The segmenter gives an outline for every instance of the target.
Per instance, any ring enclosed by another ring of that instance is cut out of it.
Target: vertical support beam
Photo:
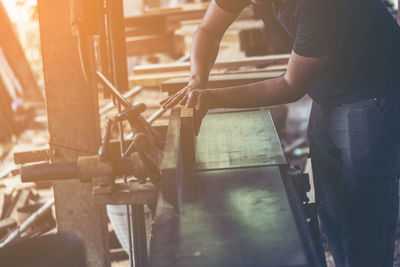
[[[57,156],[56,161],[75,161],[78,156],[96,153],[100,142],[99,116],[98,112],[97,93],[90,82],[86,82],[82,72],[78,51],[77,38],[72,36],[71,28],[70,9],[71,0],[38,0],[38,6],[41,40],[44,74],[50,144],[52,149],[57,149]],[[89,267],[104,267],[109,266],[108,252],[109,248],[106,227],[105,206],[94,206],[92,195],[92,183],[83,184],[77,180],[54,182],[54,190],[58,231],[69,231],[74,233],[83,240],[86,248],[86,256]]]
[[[181,144],[183,144],[181,147],[182,151],[182,155],[183,167],[185,169],[192,167],[195,162],[195,144],[194,121],[194,116],[193,109],[182,106],[181,108],[181,112],[180,116],[181,120]]]
[[[114,76],[114,84],[120,92],[125,92],[129,90],[129,86],[127,64],[126,40],[125,31],[125,24],[123,8],[123,0],[107,0],[108,6],[108,18],[110,30],[110,43],[112,52]]]

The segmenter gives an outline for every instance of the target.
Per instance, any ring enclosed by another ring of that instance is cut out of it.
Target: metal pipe
[[[142,91],[143,87],[139,86],[135,86],[135,87],[121,95],[126,99],[134,96],[138,93]],[[115,106],[113,101],[112,101],[106,105],[102,108],[100,110],[100,115],[103,116],[105,115],[105,113],[112,109]]]
[[[157,119],[164,114],[167,110],[163,108],[159,108],[158,110],[154,112],[151,116],[146,119],[146,121],[150,124],[151,124]]]
[[[119,91],[103,74],[99,71],[96,72],[98,78],[100,78],[101,82],[105,85],[107,86],[113,96],[118,99],[118,100],[123,106],[127,108],[132,107],[132,106]]]
[[[148,265],[147,243],[146,236],[145,216],[144,213],[144,205],[131,205],[132,213],[132,221],[133,231],[134,235],[133,236],[134,242],[135,266],[143,267],[147,267]]]

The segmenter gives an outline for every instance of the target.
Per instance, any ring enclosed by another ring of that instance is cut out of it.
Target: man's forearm
[[[210,93],[210,99],[209,108],[246,108],[268,106],[294,102],[304,96],[305,90],[300,90],[292,88],[287,81],[284,76],[278,78],[254,83],[248,85],[208,90]]]
[[[193,38],[191,49],[191,56],[190,60],[191,64],[191,80],[198,82],[205,87],[207,85],[208,77],[211,70],[218,54],[220,42],[218,38],[204,29],[200,27],[196,32]]]

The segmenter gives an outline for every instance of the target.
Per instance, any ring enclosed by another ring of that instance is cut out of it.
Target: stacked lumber
[[[215,63],[210,75],[210,82],[209,87],[211,88],[215,86],[220,87],[220,85],[215,83],[219,80],[241,80],[241,82],[229,85],[237,85],[249,82],[253,82],[281,75],[286,70],[289,54],[282,54],[280,55],[275,55],[252,57],[245,57],[241,58],[220,60]],[[136,86],[161,87],[162,91],[172,93],[176,88],[175,84],[181,84],[188,81],[190,67],[190,63],[185,62],[179,63],[155,64],[151,65],[137,66],[133,68],[133,72],[130,78],[130,86]],[[175,89],[171,89],[173,86]]]
[[[231,68],[235,68],[249,66],[266,65],[287,64],[290,54],[279,54],[277,55],[262,56],[252,57],[246,57],[220,60],[216,62],[213,67],[214,69]],[[175,63],[157,64],[137,66],[133,68],[133,75],[143,74],[147,74],[161,72],[186,71],[190,70],[190,62],[182,62],[180,63]]]
[[[195,4],[185,5],[181,7],[161,9],[151,9],[142,15],[129,17],[125,19],[126,34],[127,40],[127,56],[133,56],[156,53],[170,53],[178,56],[183,53],[185,46],[184,37],[180,35],[176,34],[176,30],[180,29],[182,21],[201,19],[207,8],[208,4],[200,3],[202,4]]]

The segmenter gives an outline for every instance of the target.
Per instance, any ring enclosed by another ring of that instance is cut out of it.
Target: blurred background
[[[31,150],[48,149],[49,137],[47,126],[46,107],[43,86],[44,86],[37,4],[36,0],[0,0],[0,7],[0,167],[0,243],[5,240],[33,214],[46,203],[50,204],[43,214],[14,239],[21,239],[55,232],[56,226],[54,211],[51,202],[53,195],[50,183],[22,184],[19,178],[18,167],[14,162],[14,153]],[[136,36],[129,41],[133,44],[139,42],[139,49],[128,52],[128,67],[131,87],[139,86],[147,88],[135,94],[134,102],[144,102],[148,107],[145,117],[159,108],[159,101],[165,97],[167,93],[159,91],[160,83],[168,79],[135,75],[135,67],[143,65],[174,62],[188,56],[191,38],[199,23],[201,15],[180,21],[171,33],[171,39],[153,39],[153,48],[148,42],[140,45],[143,40]],[[243,17],[232,25],[222,41],[219,60],[248,56],[259,56],[283,53],[261,21],[255,17],[250,8],[243,11]],[[297,165],[307,172],[310,168],[306,131],[311,103],[310,98],[306,97],[295,103],[276,108],[272,112],[275,125],[279,133],[284,150],[293,165]],[[154,12],[158,9],[181,10],[182,6],[193,5],[189,8],[205,11],[207,1],[161,0],[124,0],[124,13],[126,19]],[[124,215],[118,207],[109,207],[108,211],[110,216],[109,233],[111,240],[113,266],[128,266],[124,227],[120,222],[125,222]],[[117,112],[110,107],[110,98],[99,89],[99,101],[102,126],[107,117],[111,116]],[[395,18],[397,13],[397,1],[385,0],[385,4]],[[400,223],[398,226],[396,254],[396,266],[400,266]],[[166,45],[172,42],[167,51],[155,46],[156,40]],[[170,114],[166,113],[157,120],[157,124],[165,124]],[[326,254],[330,267],[335,265],[326,246]],[[221,72],[250,71],[239,67],[235,69],[221,70]],[[282,69],[282,64],[275,68]],[[261,69],[267,66],[256,66]]]

